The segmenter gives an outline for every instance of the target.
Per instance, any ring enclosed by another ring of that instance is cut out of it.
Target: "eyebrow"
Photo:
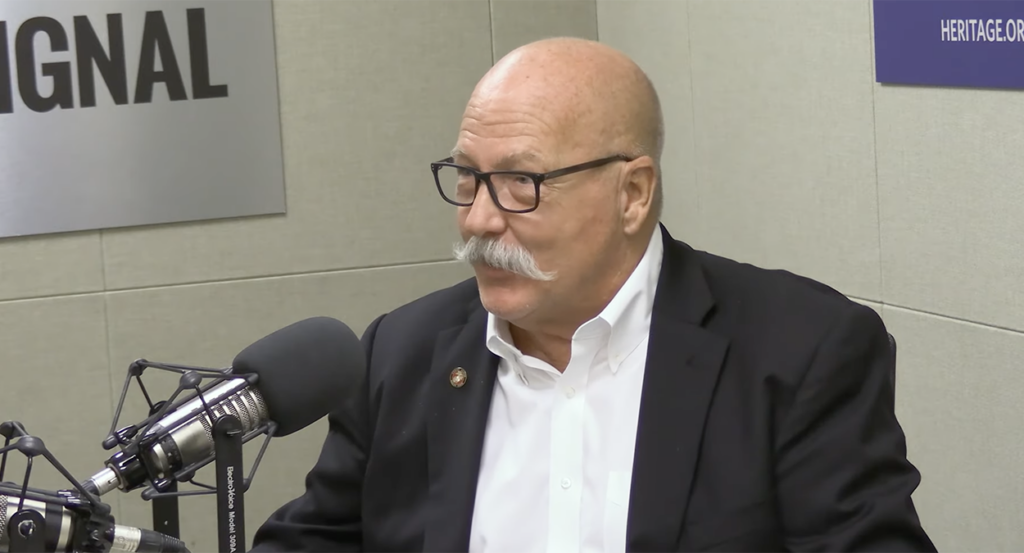
[[[494,165],[494,170],[509,170],[520,169],[519,164],[529,161],[536,162],[541,162],[541,156],[534,151],[525,151],[514,152],[501,157]],[[451,152],[451,158],[456,159],[461,158],[471,165],[477,165],[470,156],[456,146]]]

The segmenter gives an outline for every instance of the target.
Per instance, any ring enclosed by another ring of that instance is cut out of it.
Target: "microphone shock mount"
[[[102,443],[105,450],[120,448],[108,464],[109,483],[126,491],[143,486],[142,498],[153,503],[153,530],[175,537],[179,534],[178,497],[217,494],[219,544],[221,553],[237,553],[245,551],[244,494],[251,484],[261,460],[278,426],[267,417],[266,407],[255,385],[258,377],[254,374],[233,374],[230,368],[216,369],[157,363],[141,359],[130,364],[108,437]],[[154,403],[142,381],[144,371],[151,368],[180,374],[179,384],[168,399]],[[136,381],[149,407],[149,417],[137,424],[117,428],[131,381]],[[188,423],[194,426],[183,431],[190,443],[200,440],[212,445],[208,454],[197,459],[168,437]],[[262,433],[266,436],[247,477],[243,473],[243,445]],[[216,487],[195,481],[195,472],[211,463],[215,463]],[[188,482],[199,489],[179,491],[177,485]],[[195,398],[178,399],[186,391],[195,391]],[[194,421],[198,419],[202,425],[201,431]]]

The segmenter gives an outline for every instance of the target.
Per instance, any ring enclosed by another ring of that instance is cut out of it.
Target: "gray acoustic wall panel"
[[[908,437],[908,455],[922,473],[922,483],[914,498],[924,524],[940,551],[996,551],[1011,552],[1024,550],[1024,534],[1019,523],[1024,512],[1019,498],[1024,494],[1024,479],[1019,468],[1024,449],[1019,438],[1021,414],[1020,399],[1024,394],[1024,374],[1020,370],[1020,360],[1024,355],[1024,335],[893,307],[884,306],[884,318],[898,343],[897,414]]]
[[[695,157],[700,245],[724,255],[763,266],[788,269],[821,280],[845,293],[871,300],[880,300],[877,204],[874,161],[873,115],[867,2],[856,1],[725,1],[691,0],[689,26],[692,62]]]
[[[1024,93],[1009,91],[959,90],[876,86],[879,188],[884,299],[893,304],[1024,331],[1024,135],[1013,122],[1024,121]]]
[[[555,37],[575,37],[596,40],[598,23],[595,0],[490,0],[492,9],[493,43],[494,60],[496,61],[517,47],[536,40]]]
[[[99,291],[104,288],[100,232],[84,232],[11,239],[0,239],[0,300],[47,296]]]

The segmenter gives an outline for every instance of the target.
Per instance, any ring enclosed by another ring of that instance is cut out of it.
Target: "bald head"
[[[459,229],[464,241],[474,240],[480,255],[472,257],[482,304],[490,313],[532,332],[571,339],[579,325],[599,314],[648,251],[660,217],[661,196],[658,176],[662,142],[661,110],[655,90],[642,70],[625,55],[605,45],[587,40],[560,38],[535,42],[518,48],[497,62],[476,86],[464,113],[450,168],[445,162],[433,166],[439,189],[443,188],[441,172],[457,200]],[[550,173],[541,185],[528,174],[511,175],[507,172]],[[491,174],[488,178],[473,178],[473,171]]]
[[[663,143],[663,125],[659,99],[653,86],[643,71],[626,55],[604,44],[578,38],[553,38],[530,43],[514,50],[497,62],[477,85],[466,109],[467,118],[483,112],[496,113],[526,110],[558,140],[559,148],[554,154],[563,162],[581,155],[611,155],[621,153],[636,157],[649,155],[659,169]],[[661,204],[661,183],[656,188],[653,210],[655,218],[659,215]]]

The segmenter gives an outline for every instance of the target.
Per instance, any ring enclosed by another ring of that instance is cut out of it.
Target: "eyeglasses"
[[[517,171],[504,171],[482,172],[472,168],[455,164],[452,156],[430,164],[438,190],[444,200],[456,206],[469,206],[474,203],[480,182],[486,183],[490,195],[495,204],[502,210],[513,213],[528,213],[538,208],[540,196],[540,186],[546,180],[602,166],[617,161],[634,161],[631,157],[621,154],[616,155],[544,173]]]

